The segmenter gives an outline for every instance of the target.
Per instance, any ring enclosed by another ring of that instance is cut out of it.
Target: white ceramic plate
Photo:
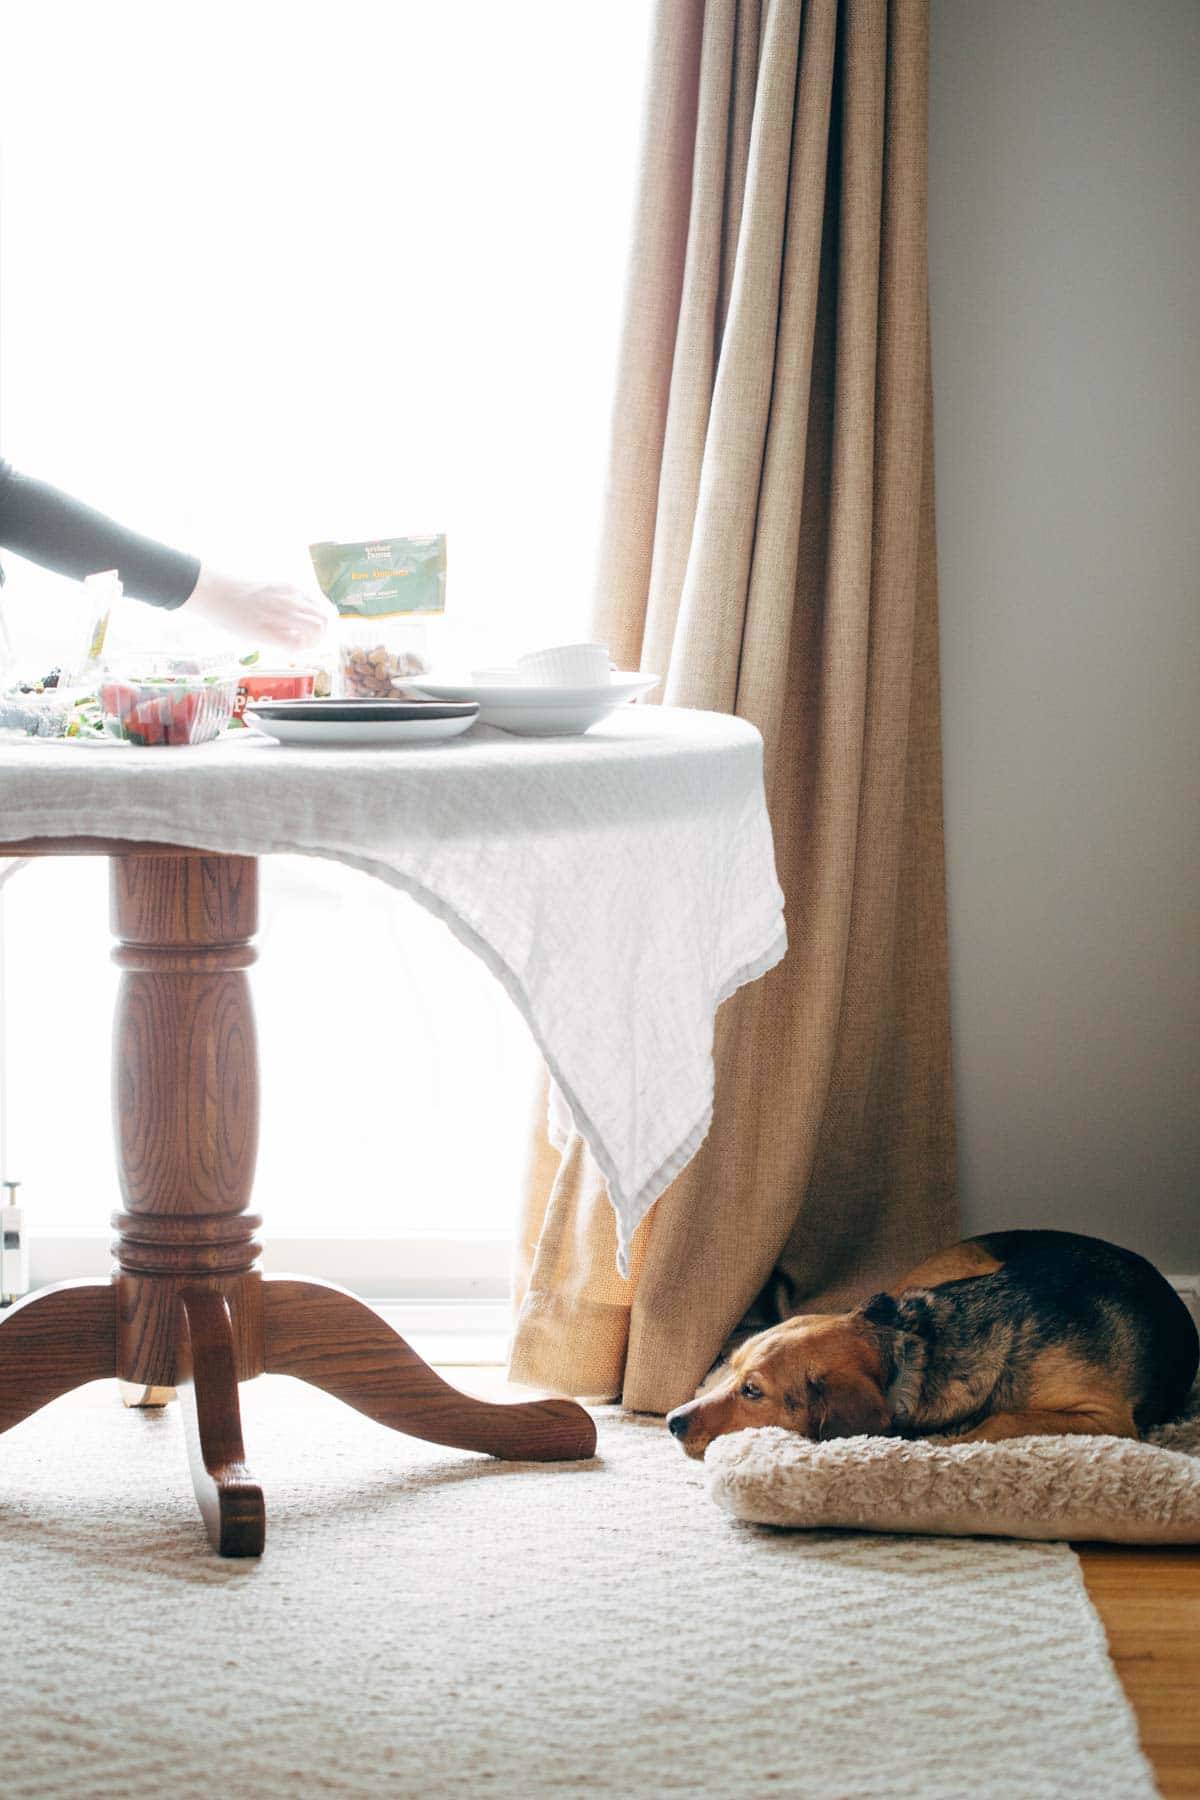
[[[480,714],[475,705],[434,708],[385,702],[367,704],[360,710],[329,701],[306,708],[303,703],[292,701],[246,707],[245,718],[258,730],[286,745],[389,745],[446,740],[468,730]]]
[[[560,688],[484,683],[468,684],[408,677],[397,680],[396,686],[440,700],[477,702],[481,721],[518,735],[580,735],[605,715],[659,685],[659,676],[617,672],[605,688]]]

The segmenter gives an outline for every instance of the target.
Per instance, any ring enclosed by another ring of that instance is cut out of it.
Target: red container
[[[233,713],[234,722],[242,723],[247,702],[269,699],[295,699],[312,697],[314,691],[315,671],[261,669],[255,667],[240,671],[238,690]]]

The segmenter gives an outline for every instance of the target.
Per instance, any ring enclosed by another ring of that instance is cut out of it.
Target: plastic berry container
[[[217,739],[224,731],[232,717],[238,694],[238,674],[226,659],[130,657],[104,672],[99,683],[99,697],[106,730],[114,737],[140,747],[197,745]]]

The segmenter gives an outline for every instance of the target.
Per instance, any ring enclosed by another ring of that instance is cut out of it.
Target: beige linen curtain
[[[761,729],[779,873],[787,903],[790,954],[777,969],[724,1004],[716,1022],[716,1110],[710,1138],[638,1230],[629,1280],[616,1275],[614,1228],[602,1181],[576,1134],[560,1157],[536,1131],[518,1263],[513,1379],[659,1412],[685,1399],[773,1272],[789,1276],[797,1308],[829,1309],[871,1290],[956,1235],[946,961],[926,259],[927,0],[660,0],[594,618],[620,665],[661,672],[665,703],[739,713]]]

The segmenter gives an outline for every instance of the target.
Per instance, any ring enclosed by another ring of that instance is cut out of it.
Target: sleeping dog
[[[1059,1231],[1015,1230],[972,1238],[930,1257],[896,1286],[846,1314],[799,1314],[743,1342],[692,1401],[668,1413],[666,1424],[690,1457],[699,1457],[716,1436],[761,1425],[779,1425],[815,1440],[864,1434],[919,1436],[946,1432],[964,1443],[1054,1433],[1137,1435],[1181,1411],[1198,1369],[1200,1339],[1187,1307],[1164,1277],[1140,1255],[1097,1239]]]

